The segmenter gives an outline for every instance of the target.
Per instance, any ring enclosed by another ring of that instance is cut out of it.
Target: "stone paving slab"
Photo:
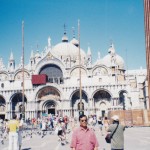
[[[41,138],[41,136],[32,134],[34,135],[33,136],[32,138],[28,137],[24,139],[23,138],[23,143],[22,150],[70,150],[70,147],[71,133],[67,135],[67,138],[69,143],[65,145],[62,146],[58,139],[57,135],[53,134],[53,135],[48,133],[45,137]],[[127,128],[125,131],[125,150],[150,150],[150,127],[142,127],[138,128]],[[100,147],[99,146],[99,150],[110,150],[110,144],[108,144],[106,143],[104,137],[106,136],[101,136],[100,132],[99,131],[97,127],[95,131]],[[8,140],[6,140],[4,144],[5,145],[0,144],[0,150],[7,150],[8,148]]]

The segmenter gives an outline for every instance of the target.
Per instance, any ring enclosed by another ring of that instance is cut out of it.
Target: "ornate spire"
[[[64,36],[66,33],[66,25],[64,23]]]
[[[23,57],[21,55],[20,60],[20,64],[22,67],[23,63]]]
[[[10,59],[8,60],[14,60],[13,52],[11,50]]]
[[[34,58],[34,54],[33,50],[31,50],[30,59]]]
[[[64,23],[64,34],[62,38],[62,42],[68,42],[68,37],[66,35],[66,25]]]
[[[115,50],[114,45],[112,42],[109,49],[108,48],[108,53],[113,54],[115,54]]]
[[[91,55],[91,50],[89,46],[88,47],[87,55]]]
[[[12,51],[11,52],[8,65],[9,71],[14,71],[15,67],[15,62],[14,57]]]
[[[0,57],[0,69],[3,69],[4,67],[4,65],[2,57]]]
[[[51,48],[51,39],[49,35],[48,40],[48,48]]]
[[[79,42],[75,37],[75,32],[74,27],[72,27],[73,39],[69,42],[75,45],[77,48],[79,46]]]
[[[72,27],[73,38],[75,38],[75,29],[76,28]]]
[[[101,59],[101,55],[99,50],[98,55],[98,60],[100,60]]]

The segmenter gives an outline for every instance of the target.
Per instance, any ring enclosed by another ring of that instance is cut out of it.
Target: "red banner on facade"
[[[47,75],[45,74],[42,74],[38,75],[32,75],[32,84],[35,85],[46,84],[47,80]]]

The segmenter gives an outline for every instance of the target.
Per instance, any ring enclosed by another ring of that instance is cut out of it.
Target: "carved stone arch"
[[[73,109],[79,109],[78,104],[79,106],[80,100],[80,93],[79,89],[73,92],[72,93],[70,97],[71,101],[71,103],[70,104]],[[82,103],[84,107],[84,109],[88,107],[88,95],[83,89],[82,92]]]
[[[102,100],[105,100],[110,101],[111,100],[111,96],[109,92],[103,89],[99,89],[101,90],[97,90],[93,96],[95,102]]]
[[[16,71],[14,76],[14,80],[22,80],[22,77],[23,73],[21,69],[20,69]],[[25,69],[24,72],[24,78],[27,79],[31,78],[30,75],[29,71]]]
[[[99,105],[101,111],[106,111],[107,109],[107,103],[105,101],[101,101]],[[103,115],[102,114],[102,116],[103,116]]]
[[[93,103],[95,111],[95,113],[97,113],[103,117],[108,113],[108,109],[110,106],[110,102],[112,98],[112,96],[108,90],[103,89],[100,89],[96,90],[93,94]]]
[[[57,110],[58,102],[53,100],[48,100],[44,102],[42,106],[42,111],[43,111],[48,114],[52,113],[50,114],[56,114],[57,112]]]
[[[61,112],[60,101],[61,101],[60,98],[61,94],[60,96],[60,91],[54,87],[52,86],[46,86],[40,89],[39,90],[36,95],[36,99],[38,106],[37,110],[38,112],[38,116],[41,117],[42,113],[48,114],[52,113],[50,114],[56,114],[56,113],[60,114]]]
[[[75,77],[79,77],[79,70],[80,66],[75,66],[75,68],[74,66],[70,72],[70,77],[77,76]],[[87,76],[88,75],[87,72],[86,68],[82,66],[81,67],[81,76]]]
[[[37,102],[38,100],[38,95],[41,90],[47,87],[49,87],[53,88],[57,90],[60,96],[60,101],[62,99],[63,95],[62,94],[63,92],[61,88],[59,88],[61,87],[55,84],[50,84],[52,85],[48,85],[46,86],[44,85],[37,88],[35,92],[34,98]]]
[[[49,106],[53,108],[57,106],[58,105],[56,101],[52,100],[46,100],[48,101],[44,101],[42,105],[43,110],[45,106],[46,107],[50,107]]]
[[[18,117],[22,117],[21,116],[23,110],[25,112],[26,109],[27,99],[25,95],[24,96],[24,107],[21,106],[23,106],[23,102],[22,98],[23,100],[22,93],[20,92],[16,93],[15,93],[11,96],[10,101],[10,108],[12,116],[14,113],[17,114]]]
[[[54,87],[50,86],[45,86],[47,87],[44,87],[38,91],[37,95],[37,99],[39,100],[43,100],[52,99],[60,100],[60,92],[58,91],[59,90]]]
[[[62,71],[64,76],[65,74],[66,70],[65,72],[65,67],[60,61],[54,60],[49,60],[47,61],[43,60],[42,62],[37,65],[35,70],[35,74],[39,74],[40,71],[42,67],[46,66],[47,65],[52,64],[58,66]]]
[[[35,99],[40,100],[42,100],[43,99],[44,101],[44,97],[46,100],[46,96],[48,98],[47,96],[50,96],[55,95],[59,97],[55,97],[55,98],[60,100],[61,96],[61,93],[58,88],[57,88],[53,86],[43,86],[42,88],[38,89],[37,93],[36,91]]]
[[[9,77],[7,72],[3,71],[0,71],[0,81],[8,80]]]
[[[45,56],[45,57],[42,58],[36,65],[36,67],[41,66],[39,65],[44,64],[48,62],[49,61],[56,61],[54,62],[58,61],[57,62],[62,64],[61,60],[55,56],[49,51]]]
[[[46,64],[48,65],[44,65],[40,70],[39,74],[46,74],[48,79],[48,82],[53,83],[57,83],[62,84],[63,82],[64,76],[61,68],[58,66],[54,64]]]
[[[118,92],[119,96],[118,104],[121,106],[123,106],[123,109],[127,109],[128,106],[126,105],[130,105],[131,107],[130,98],[128,96],[128,92],[126,90],[122,90]]]
[[[93,68],[92,72],[92,76],[103,75],[109,75],[109,72],[107,67],[105,66],[97,65]]]
[[[101,88],[96,90],[95,90],[92,95],[93,99],[94,97],[94,95],[99,91],[103,91],[107,92],[110,96],[112,99],[113,95],[112,94],[109,90]]]
[[[1,95],[0,96],[0,117],[1,119],[5,119],[6,107],[6,102],[5,98]]]

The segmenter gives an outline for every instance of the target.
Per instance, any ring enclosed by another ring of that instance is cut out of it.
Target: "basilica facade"
[[[65,32],[60,43],[52,46],[50,36],[48,39],[48,44],[41,52],[38,50],[32,51],[29,59],[29,63],[24,65],[24,72],[23,69],[23,62],[21,58],[20,64],[16,65],[13,53],[11,52],[7,67],[6,68],[1,57],[0,60],[0,118],[5,118],[10,119],[15,112],[19,118],[22,114],[22,99],[24,99],[25,113],[25,118],[41,118],[43,114],[55,114],[73,116],[79,116],[80,100],[80,86],[82,93],[82,108],[85,115],[95,114],[98,116],[107,116],[108,111],[113,110],[145,109],[149,106],[148,101],[146,70],[141,68],[137,70],[125,70],[125,63],[122,57],[118,55],[113,44],[111,43],[105,56],[101,58],[100,53],[98,53],[97,60],[92,63],[92,52],[89,46],[86,51],[80,48],[78,40],[74,37],[69,41]],[[80,84],[80,80],[79,71],[81,71],[81,87]],[[24,86],[24,95],[23,93],[23,88]]]

